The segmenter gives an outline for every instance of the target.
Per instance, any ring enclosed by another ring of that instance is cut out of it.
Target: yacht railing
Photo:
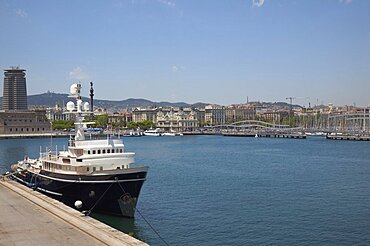
[[[52,151],[48,152],[45,152],[40,154],[40,158],[44,160],[46,160],[57,161],[58,159],[58,155],[56,151]]]

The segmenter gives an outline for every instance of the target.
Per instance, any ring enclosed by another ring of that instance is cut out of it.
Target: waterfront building
[[[164,131],[169,132],[167,131],[186,132],[195,131],[199,127],[198,120],[196,117],[196,114],[192,109],[188,108],[183,109],[179,108],[161,109],[157,112],[156,120],[157,118],[156,126]]]
[[[46,116],[46,110],[40,109],[28,110],[27,98],[25,70],[18,67],[13,67],[4,70],[3,99],[2,111],[0,113],[0,134],[15,134],[46,133],[50,132],[51,125]]]
[[[34,110],[32,111],[24,111],[20,112],[4,111],[0,112],[0,134],[15,134],[46,133],[50,132],[51,125],[46,116],[46,110]]]
[[[226,123],[232,123],[245,120],[254,120],[256,117],[256,112],[255,107],[252,107],[248,105],[230,105],[232,106],[227,106],[225,109],[225,119]]]
[[[193,111],[196,115],[196,119],[197,117],[199,127],[201,127],[205,126],[205,109],[203,108],[195,108],[194,110],[193,108]]]
[[[142,122],[146,120],[153,121],[151,122],[156,123],[157,120],[156,117],[158,110],[158,108],[156,107],[145,108],[137,107],[138,108],[134,108],[132,112],[132,121],[135,122]]]
[[[27,110],[28,108],[27,102],[27,98],[25,70],[18,67],[12,67],[8,69],[5,69],[4,75],[3,94],[2,109],[6,111],[9,110]]]
[[[70,121],[72,121],[76,120],[73,118],[76,117],[72,114],[69,114],[63,113],[67,110],[63,108],[58,104],[56,104],[55,107],[51,108],[47,108],[46,111],[47,118],[52,121],[59,120]]]
[[[116,127],[121,128],[125,126],[126,126],[127,122],[131,122],[132,120],[132,113],[128,112],[114,112],[113,114],[109,114],[108,117],[108,125],[114,128]]]
[[[288,118],[289,116],[289,110],[283,109],[278,110],[274,110],[266,109],[267,110],[263,110],[259,111],[258,116],[259,119],[263,121],[266,121],[271,123],[280,124],[283,118]]]
[[[225,124],[225,108],[226,107],[214,104],[212,105],[207,105],[205,108],[205,123],[208,125],[218,125]]]

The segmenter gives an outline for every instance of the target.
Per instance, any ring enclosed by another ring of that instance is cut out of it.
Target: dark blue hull
[[[27,170],[18,173],[14,175],[15,179],[43,193],[60,201],[69,206],[75,208],[75,201],[82,201],[82,207],[78,209],[81,211],[92,211],[128,217],[134,217],[136,206],[142,185],[145,180],[147,173],[147,169],[140,169],[136,172],[124,173],[116,173],[96,175],[75,175],[55,173],[44,171],[37,173]]]

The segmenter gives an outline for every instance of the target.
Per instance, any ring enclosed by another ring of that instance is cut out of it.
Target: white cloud
[[[252,0],[252,5],[256,7],[261,7],[263,5],[265,0]]]
[[[172,67],[172,72],[176,72],[185,71],[186,68],[184,66],[180,66],[174,65]]]
[[[85,72],[84,73],[80,67],[78,67],[74,68],[70,73],[69,71],[69,78],[73,80],[84,80],[89,78],[89,77]]]
[[[349,4],[353,2],[353,0],[339,0],[340,4],[341,3]]]
[[[170,0],[157,0],[157,2],[168,6],[173,8],[174,6],[175,8],[175,2]]]
[[[19,17],[23,18],[27,18],[28,17],[28,13],[24,10],[20,9],[17,9],[15,12],[15,14]]]

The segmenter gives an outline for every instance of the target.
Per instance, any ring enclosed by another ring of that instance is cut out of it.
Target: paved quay
[[[78,246],[91,245],[122,245],[139,246],[147,244],[136,239],[126,234],[108,226],[88,216],[85,216],[60,202],[55,200],[15,182],[7,179],[5,181],[0,179],[0,245],[74,245]]]

